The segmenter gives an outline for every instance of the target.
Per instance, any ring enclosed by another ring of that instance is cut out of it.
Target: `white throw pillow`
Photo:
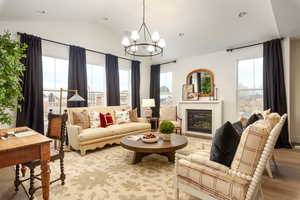
[[[95,128],[100,127],[100,119],[99,112],[95,111],[90,111],[89,114],[90,122],[90,126],[91,128]]]
[[[130,122],[130,119],[129,110],[124,110],[126,111],[115,111],[115,119],[117,124],[125,123]]]

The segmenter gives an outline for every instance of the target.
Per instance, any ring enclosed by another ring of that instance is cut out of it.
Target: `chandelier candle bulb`
[[[162,49],[163,48],[167,45],[166,44],[164,39],[160,39],[158,42],[158,47],[159,45]]]
[[[152,37],[151,37],[153,42],[158,42],[160,40],[160,36],[158,32],[153,32]]]
[[[128,37],[124,37],[121,43],[122,45],[127,47],[128,46],[130,45],[130,42]]]
[[[138,41],[136,40],[140,39],[140,37],[137,31],[135,29],[134,31],[132,31],[131,35],[131,39],[134,41]]]

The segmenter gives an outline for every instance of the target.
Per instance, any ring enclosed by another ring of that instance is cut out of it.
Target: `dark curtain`
[[[153,113],[153,117],[159,117],[160,103],[160,65],[151,65],[150,83],[150,98],[156,99],[155,100],[155,106],[156,107],[152,108]]]
[[[132,96],[132,109],[137,108],[138,116],[139,118],[140,116],[140,61],[132,61],[131,66],[131,84],[132,90],[131,88]]]
[[[110,54],[106,54],[106,78],[107,98],[107,105],[110,106],[119,106],[120,104],[120,95],[119,76],[118,57],[115,56]]]
[[[22,126],[27,126],[40,133],[44,133],[43,102],[43,82],[42,61],[42,57],[41,38],[30,35],[25,34],[21,34],[20,39],[21,43],[25,43],[29,46],[25,52],[26,58],[22,59],[22,63],[26,66],[22,80],[22,85],[23,95],[24,99],[20,102],[21,106],[21,110],[17,114],[17,119],[16,123],[17,127]]]
[[[86,58],[86,50],[83,48],[75,46],[70,46],[69,51],[69,62],[68,83],[68,89],[71,90],[78,90],[78,94],[83,98],[85,99],[85,101],[75,102],[68,102],[67,105],[69,107],[87,107],[88,103],[87,79]],[[76,93],[72,92],[68,92],[68,96],[67,97],[68,99],[74,95]]]
[[[286,89],[285,90],[284,73],[283,60],[281,42],[280,39],[273,40],[263,43],[263,80],[264,102],[264,110],[271,108],[272,112],[276,112],[282,115],[287,112]],[[290,148],[288,128],[288,124],[287,120],[284,126],[276,144],[276,148]]]

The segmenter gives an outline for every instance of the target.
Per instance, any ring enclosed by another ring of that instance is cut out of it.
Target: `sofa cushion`
[[[130,110],[126,110],[122,111],[115,111],[115,118],[116,124],[118,124],[130,122],[129,111]]]
[[[246,126],[246,128],[250,125],[261,119],[263,119],[263,116],[262,115],[258,113],[258,114],[255,113],[251,115],[248,120]]]
[[[217,130],[213,139],[210,156],[210,161],[214,161],[227,166],[229,167],[231,164],[237,149],[238,145],[239,145],[240,137],[230,122],[227,121],[223,126],[218,129]]]
[[[133,122],[138,122],[138,111],[136,107],[135,109],[129,110],[130,121]]]
[[[231,168],[236,171],[239,172],[252,176],[253,175],[258,163],[263,150],[269,135],[271,128],[265,120],[260,120],[247,127],[243,133],[237,150],[233,161],[231,165]]]
[[[151,129],[150,124],[146,123],[141,123],[132,122],[117,125],[119,124],[112,125],[105,128],[91,128],[83,130],[82,129],[82,133],[79,135],[80,141],[86,141],[101,138],[106,137],[128,133],[135,131],[147,129]]]
[[[68,111],[68,121],[72,124],[74,124],[73,113],[74,112],[80,112],[84,110],[91,111],[95,111],[103,113],[108,113],[108,112],[113,114],[115,112],[113,111],[120,110],[128,109],[131,107],[127,106],[96,106],[94,107],[72,107],[67,109]],[[114,115],[112,115],[113,117],[114,119]]]
[[[89,114],[87,110],[82,110],[78,112],[73,112],[73,117],[74,125],[77,125],[82,127],[82,129],[85,129],[90,128],[90,123]]]
[[[238,134],[241,135],[244,130],[244,129],[243,125],[241,121],[238,121],[232,124],[232,125],[235,129]]]
[[[108,137],[114,135],[114,131],[108,128],[103,128],[99,127],[101,128],[90,128],[82,130],[81,134],[79,135],[79,139],[80,141],[84,141],[93,140],[99,138]]]
[[[151,128],[151,125],[148,123],[140,123],[135,122],[131,122],[127,123],[119,124],[112,125],[106,128],[112,130],[116,134],[122,134],[127,132],[131,132],[140,130],[147,129]]]
[[[95,111],[89,111],[90,126],[91,128],[95,128],[100,127],[100,121],[99,112]]]

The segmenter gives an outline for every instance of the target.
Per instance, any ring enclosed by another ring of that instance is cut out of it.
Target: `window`
[[[105,69],[104,67],[99,65],[95,65],[87,64],[87,72],[88,92],[88,106],[103,106],[105,101],[104,90],[105,92]]]
[[[263,58],[256,58],[254,59],[242,60],[238,61],[238,111],[240,116],[249,117],[253,111],[259,111],[263,110]]]
[[[160,104],[163,105],[172,104],[173,100],[172,93],[172,72],[161,72],[160,75]]]
[[[119,71],[119,75],[120,93],[120,105],[129,105],[129,107],[131,103],[130,92],[131,86],[130,67],[120,67]]]
[[[68,60],[44,56],[42,57],[43,67],[43,90],[44,112],[44,119],[46,123],[49,109],[52,109],[54,113],[59,113],[60,88],[67,89],[68,85]],[[67,97],[67,93],[65,92],[64,91],[62,98],[62,109],[65,109],[67,101],[66,102]]]

